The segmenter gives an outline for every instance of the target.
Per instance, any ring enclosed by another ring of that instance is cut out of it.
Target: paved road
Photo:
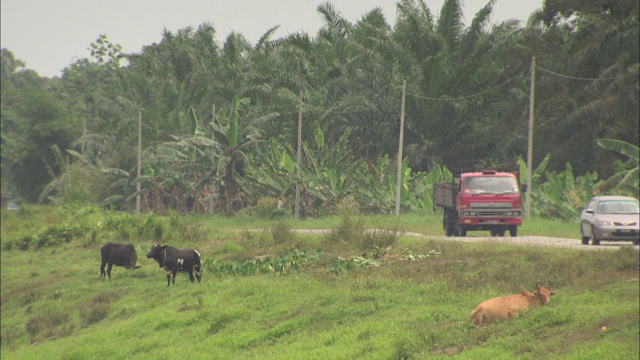
[[[580,239],[562,238],[535,236],[522,236],[512,237],[508,236],[502,237],[478,236],[456,237],[437,236],[431,235],[425,235],[417,233],[406,233],[405,236],[410,236],[423,237],[427,239],[455,241],[474,243],[484,242],[491,243],[500,243],[518,245],[539,246],[593,250],[616,250],[624,247],[640,249],[638,245],[634,245],[629,241],[615,242],[607,241],[601,241],[600,246],[588,245],[582,245]],[[296,229],[295,231],[301,233],[311,233],[320,234],[332,231],[325,229]],[[383,231],[378,229],[373,229],[370,231]]]

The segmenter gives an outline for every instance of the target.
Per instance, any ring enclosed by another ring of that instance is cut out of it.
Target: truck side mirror
[[[527,184],[522,184],[520,188],[522,193],[527,192]]]

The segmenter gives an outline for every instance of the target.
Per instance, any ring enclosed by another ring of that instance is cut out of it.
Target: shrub
[[[272,226],[271,231],[272,236],[276,244],[292,244],[296,239],[296,234],[292,230],[289,224],[285,220],[281,220]]]
[[[326,235],[325,240],[326,242],[331,243],[345,242],[350,243],[360,243],[365,229],[361,220],[354,220],[352,216],[347,212],[341,214],[341,221],[339,225],[333,229]]]
[[[387,248],[396,245],[400,234],[398,231],[382,229],[380,230],[376,230],[365,232],[358,240],[356,244],[360,250],[369,250],[379,248]]]
[[[145,239],[153,239],[156,241],[162,240],[163,235],[165,226],[165,222],[164,218],[158,216],[152,213],[146,214],[146,216],[144,221],[140,227],[138,227],[137,232],[139,236]]]
[[[257,216],[263,219],[272,219],[274,214],[278,209],[278,199],[274,197],[269,196],[267,197],[263,197],[259,199],[257,203],[255,208],[255,212]]]
[[[61,223],[62,224],[51,225],[38,232],[34,237],[35,242],[34,247],[37,249],[61,244],[70,242],[74,237],[82,235],[85,232],[78,226],[73,226]]]
[[[341,199],[336,206],[336,212],[339,214],[359,214],[360,210],[360,205],[357,200],[350,196],[348,196]]]
[[[178,229],[181,239],[188,242],[198,242],[203,240],[206,238],[207,232],[206,228],[199,222],[193,223],[179,223]]]

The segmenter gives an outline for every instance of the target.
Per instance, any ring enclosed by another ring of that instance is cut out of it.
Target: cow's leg
[[[193,269],[189,269],[188,271],[190,279],[191,282],[193,283],[195,279],[193,273]]]
[[[111,275],[111,271],[113,266],[113,263],[109,263],[108,266],[107,271],[108,277],[110,280]]]
[[[177,269],[174,269],[172,273],[172,281],[174,285],[175,283],[175,281],[177,273]]]
[[[102,276],[106,277],[105,269],[106,261],[103,260],[101,264],[100,271],[100,275],[102,278]]]
[[[195,275],[199,283],[201,282],[201,276],[202,276],[200,268],[197,264],[194,268],[195,271]]]
[[[170,286],[171,282],[171,278],[172,272],[171,270],[166,270],[167,282],[168,285],[166,286]]]

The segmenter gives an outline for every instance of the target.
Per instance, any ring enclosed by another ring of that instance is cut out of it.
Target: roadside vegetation
[[[400,217],[364,216],[346,213],[323,219],[297,221],[288,217],[272,220],[248,217],[130,215],[101,210],[93,206],[67,207],[23,206],[19,211],[2,211],[2,359],[40,358],[59,359],[90,358],[172,358],[177,353],[190,358],[274,358],[379,359],[444,358],[475,359],[488,357],[534,359],[636,358],[639,353],[638,251],[632,246],[600,251],[462,243],[437,240],[442,233],[439,215],[411,213]],[[524,313],[517,319],[479,329],[472,325],[468,315],[479,302],[493,297],[534,289],[535,283],[548,284],[557,294],[549,306]],[[192,283],[181,273],[173,286],[167,289],[164,272],[144,256],[155,242],[199,249],[205,270],[202,283]],[[114,267],[111,281],[99,278],[100,248],[107,241],[134,243],[138,253],[138,271]],[[578,237],[576,224],[533,217],[523,225],[521,235]],[[293,233],[294,228],[329,228],[326,234]],[[419,232],[426,237],[403,236],[404,232]],[[368,232],[369,227],[388,231]]]

